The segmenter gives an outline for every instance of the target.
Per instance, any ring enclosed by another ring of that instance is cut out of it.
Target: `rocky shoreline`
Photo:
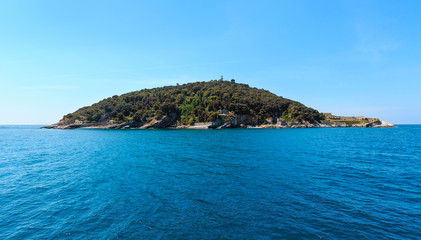
[[[41,127],[47,129],[217,129],[238,128],[261,129],[270,128],[274,129],[289,128],[342,128],[346,127],[361,128],[368,128],[372,127],[375,128],[396,127],[393,124],[380,120],[367,123],[350,124],[346,124],[339,122],[332,123],[328,121],[320,123],[296,123],[298,122],[287,123],[283,121],[280,121],[274,124],[251,125],[243,124],[237,124],[233,121],[225,123],[219,121],[213,122],[206,122],[196,123],[193,125],[176,125],[172,124],[164,118],[160,121],[151,121],[150,123],[142,124],[131,122],[117,123],[75,124],[61,124],[59,123]]]

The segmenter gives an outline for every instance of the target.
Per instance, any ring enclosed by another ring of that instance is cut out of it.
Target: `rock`
[[[343,122],[339,122],[335,121],[333,126],[336,127],[347,127],[347,124]]]
[[[177,115],[173,113],[174,114],[164,116],[161,120],[154,119],[150,122],[139,127],[140,129],[155,128],[168,128],[173,125],[176,121]]]
[[[352,124],[351,127],[367,127],[367,123],[362,123],[360,124]]]
[[[216,128],[218,129],[231,128],[232,126],[232,124],[230,123],[226,123]]]
[[[217,121],[212,122],[212,124],[208,127],[211,128],[216,128],[222,125],[222,120],[220,119],[215,120]]]
[[[330,121],[323,121],[318,125],[321,127],[332,127],[332,125]]]
[[[288,127],[296,128],[300,125],[299,124],[298,122],[292,122],[287,124]]]
[[[49,125],[41,127],[41,129],[57,129],[58,128],[58,124],[52,124],[50,125]]]
[[[277,121],[277,126],[282,127],[287,127],[288,125],[286,122],[280,119]]]
[[[214,123],[212,122],[199,122],[201,123],[196,123],[192,126],[188,126],[187,128],[192,129],[206,129],[210,128],[210,126]]]
[[[388,122],[379,120],[374,122],[373,122],[366,125],[368,127],[395,127],[394,125]]]

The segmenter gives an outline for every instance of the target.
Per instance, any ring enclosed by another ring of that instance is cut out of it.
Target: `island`
[[[42,127],[50,129],[65,129],[88,128],[111,129],[151,129],[162,128],[185,129],[212,129],[235,128],[308,128],[331,127],[394,127],[394,125],[376,118],[335,116],[330,113],[321,113],[298,102],[282,97],[263,89],[253,88],[246,84],[236,83],[234,79],[227,81],[222,79],[203,82],[196,82],[130,92],[119,96],[112,96],[90,106],[83,107],[76,111],[65,115],[58,123]]]

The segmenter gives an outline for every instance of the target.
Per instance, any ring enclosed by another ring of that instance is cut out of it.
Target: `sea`
[[[298,239],[421,239],[421,125],[399,125],[395,128],[325,128],[303,129],[236,129],[214,130],[109,130],[87,129],[63,130],[40,129],[40,126],[0,126],[0,239]]]

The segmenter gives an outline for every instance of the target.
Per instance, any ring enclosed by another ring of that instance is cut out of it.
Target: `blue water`
[[[0,239],[297,239],[421,239],[421,125],[382,129],[348,128],[307,129],[257,129],[205,130],[46,130],[33,126],[0,126]]]

